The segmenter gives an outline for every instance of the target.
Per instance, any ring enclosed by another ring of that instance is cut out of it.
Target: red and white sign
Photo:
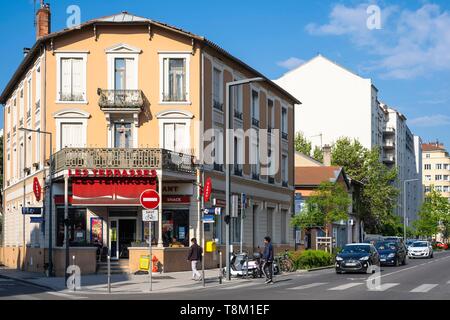
[[[204,200],[205,202],[209,202],[211,194],[212,188],[212,182],[210,177],[208,177],[205,184],[204,189]]]
[[[191,197],[187,195],[163,195],[162,197],[162,201],[163,203],[172,204],[189,204],[191,200]]]
[[[40,180],[36,177],[34,177],[33,182],[33,191],[37,202],[39,202],[41,199],[41,187],[39,181]]]
[[[69,177],[120,177],[124,178],[147,177],[155,178],[157,175],[156,170],[142,169],[128,169],[130,170],[122,169],[69,169],[68,172]]]
[[[159,193],[152,189],[148,189],[150,190],[146,190],[141,194],[140,198],[140,202],[143,207],[150,210],[155,209],[159,206],[160,202],[160,198]]]

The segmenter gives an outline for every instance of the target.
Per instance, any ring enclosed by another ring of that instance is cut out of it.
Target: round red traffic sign
[[[159,206],[160,202],[160,198],[159,193],[152,189],[148,189],[143,192],[140,196],[140,202],[143,207],[150,210],[155,209]]]

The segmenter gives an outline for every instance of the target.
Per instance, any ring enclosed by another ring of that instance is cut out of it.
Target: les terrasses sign
[[[157,176],[156,170],[144,169],[126,169],[128,170],[120,169],[68,169],[68,173],[69,177],[83,177],[114,178],[114,177],[119,178],[156,178]]]

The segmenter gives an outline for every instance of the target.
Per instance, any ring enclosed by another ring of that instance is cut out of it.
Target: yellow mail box
[[[205,251],[208,252],[212,252],[216,251],[216,242],[214,241],[207,241],[206,243],[206,247]]]

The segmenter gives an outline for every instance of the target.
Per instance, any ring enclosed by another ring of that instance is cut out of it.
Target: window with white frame
[[[442,175],[435,175],[435,180],[438,181],[442,181]]]
[[[21,126],[23,125],[24,111],[24,91],[23,86],[20,90],[19,95],[19,109],[20,114],[19,119],[19,126]]]
[[[40,164],[41,160],[41,134],[37,133],[35,133],[35,163],[36,163]],[[38,131],[40,131],[40,128],[35,129]]]
[[[428,152],[426,155],[426,158],[430,158],[430,154]]]
[[[41,91],[41,69],[40,65],[36,67],[35,82],[35,95],[36,109],[39,109],[40,105]]]
[[[259,127],[259,121],[260,117],[259,112],[260,114],[259,107],[259,95],[258,91],[254,90],[252,90],[251,101],[251,107],[252,125]]]
[[[82,110],[74,109],[65,109],[52,115],[55,119],[56,125],[56,136],[57,150],[60,150],[64,148],[85,148],[87,140],[87,121],[90,116],[88,112]]]
[[[450,186],[443,186],[443,192],[448,192],[446,193],[450,192]]]
[[[268,99],[267,103],[268,107],[268,120],[269,128],[273,129],[275,126],[275,113],[274,102],[272,99]]]
[[[12,171],[12,176],[13,178],[17,178],[18,177],[17,168],[18,168],[17,163],[18,162],[17,157],[17,150],[16,146],[14,146],[13,151],[13,155],[12,162],[13,166]]]
[[[26,168],[30,168],[32,163],[33,154],[32,153],[32,145],[33,145],[32,141],[32,137],[31,133],[29,134],[28,134],[26,142]]]
[[[83,130],[84,128],[83,123],[71,122],[66,123],[62,122],[60,126],[60,131],[61,133],[60,138],[60,142],[61,148],[71,148],[84,147],[85,144],[82,138],[83,136]]]
[[[12,109],[13,125],[14,127],[17,126],[17,99],[15,96],[13,99]]]
[[[213,69],[213,106],[214,108],[219,110],[223,110],[223,72],[219,68],[215,67]]]
[[[425,181],[431,181],[431,175],[425,175]]]
[[[436,170],[442,170],[442,164],[436,164],[435,167]]]
[[[443,168],[444,170],[448,170],[450,165],[448,164],[443,164]]]
[[[429,186],[425,186],[424,191],[426,192],[430,192],[431,191],[431,187]]]
[[[19,145],[19,153],[18,162],[19,160],[18,166],[19,170],[18,175],[19,178],[22,178],[24,175],[24,144],[22,141]]]
[[[160,54],[161,70],[161,102],[189,102],[189,54]]]
[[[8,146],[7,151],[7,166],[5,171],[6,175],[6,180],[9,181],[11,177],[11,169],[10,165],[11,161],[11,156],[10,149]]]
[[[443,180],[445,181],[449,181],[449,175],[443,175]]]
[[[31,117],[32,99],[32,81],[31,76],[27,81],[27,119]]]
[[[214,169],[218,171],[222,171],[223,169],[224,157],[224,143],[223,145],[224,136],[223,129],[221,128],[215,128],[214,131],[214,135],[212,138],[214,149],[213,153],[214,163]]]
[[[425,164],[424,166],[424,170],[431,170],[431,164]]]
[[[66,102],[82,103],[86,103],[86,70],[87,54],[57,53],[57,102],[68,103]]]
[[[259,144],[258,141],[253,141],[251,146],[252,150],[251,159],[251,166],[252,178],[258,180],[259,180],[260,168],[259,148]]]
[[[234,139],[234,148],[233,152],[234,156],[234,171],[235,175],[242,176],[243,155],[243,148],[242,139],[239,137],[235,136]]]
[[[443,188],[442,190],[442,186],[436,186],[434,187],[436,191],[441,192],[442,192]]]
[[[164,133],[163,148],[169,150],[177,152],[186,153],[187,151],[186,142],[187,144],[186,129],[186,123],[164,123],[163,127]]]

